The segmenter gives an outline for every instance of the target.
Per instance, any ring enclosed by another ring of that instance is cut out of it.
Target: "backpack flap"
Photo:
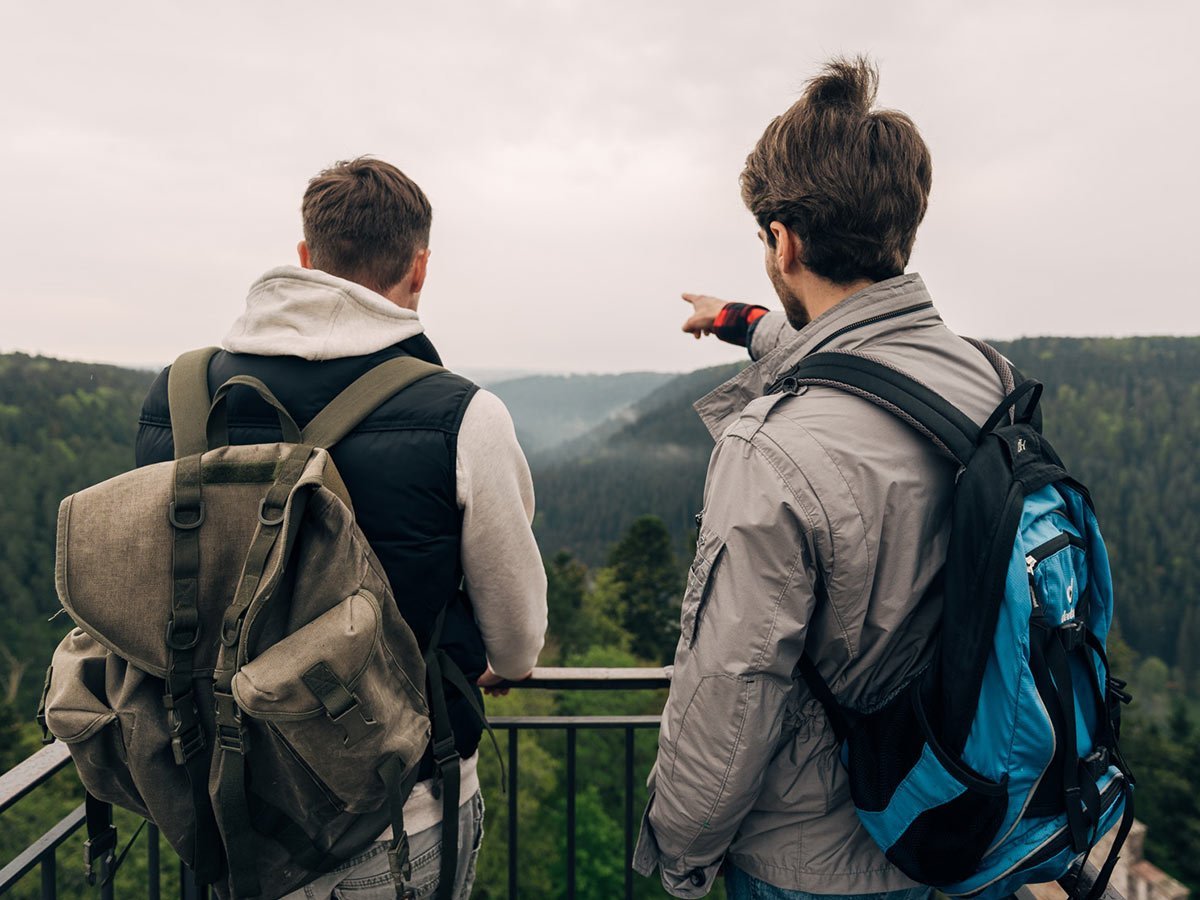
[[[201,457],[201,507],[184,512],[175,507],[177,462],[165,462],[133,470],[67,497],[59,507],[56,553],[56,587],[60,602],[78,625],[106,647],[148,673],[165,678],[168,659],[166,639],[175,588],[174,560],[178,530],[171,519],[195,525],[201,569],[194,591],[196,619],[187,623],[185,638],[196,639],[194,667],[198,674],[210,674],[216,659],[217,641],[197,639],[197,628],[215,635],[259,523],[255,514],[285,455],[286,445],[272,444],[221,448]],[[315,451],[291,496],[303,486],[321,484],[328,457],[323,451]],[[279,569],[281,546],[268,563],[268,570]]]

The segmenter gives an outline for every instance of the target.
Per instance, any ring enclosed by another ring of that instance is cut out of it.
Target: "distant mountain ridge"
[[[503,400],[512,415],[522,447],[532,457],[582,436],[611,417],[618,415],[662,386],[678,377],[670,373],[633,372],[601,375],[535,375],[506,380],[490,385],[489,389]]]

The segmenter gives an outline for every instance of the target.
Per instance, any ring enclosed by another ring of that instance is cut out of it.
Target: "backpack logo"
[[[1022,438],[1018,438],[1017,443],[1017,453],[1019,454],[1025,452],[1026,448],[1026,441]]]

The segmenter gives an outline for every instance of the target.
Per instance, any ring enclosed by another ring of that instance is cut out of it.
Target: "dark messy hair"
[[[316,268],[384,293],[403,279],[418,252],[428,246],[432,214],[430,203],[421,188],[394,166],[380,160],[364,156],[334,164],[310,180],[302,202],[303,229],[312,264]]]
[[[769,224],[778,220],[803,241],[802,263],[819,276],[843,285],[865,277],[875,282],[904,273],[918,228],[927,208],[932,166],[928,149],[912,119],[900,111],[872,109],[878,87],[878,71],[867,57],[831,59],[818,76],[809,81],[799,101],[770,123],[748,158],[741,176],[742,198],[773,245]]]

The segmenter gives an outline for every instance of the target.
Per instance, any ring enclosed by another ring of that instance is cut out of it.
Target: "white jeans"
[[[387,859],[388,842],[376,842],[359,855],[305,886],[285,896],[283,900],[396,900],[396,888],[390,874]],[[404,900],[420,900],[435,895],[440,883],[442,827],[440,823],[409,837],[412,877],[405,886]],[[454,894],[455,900],[468,900],[475,877],[475,868],[483,834],[484,805],[481,793],[477,792],[459,808],[459,843]]]

